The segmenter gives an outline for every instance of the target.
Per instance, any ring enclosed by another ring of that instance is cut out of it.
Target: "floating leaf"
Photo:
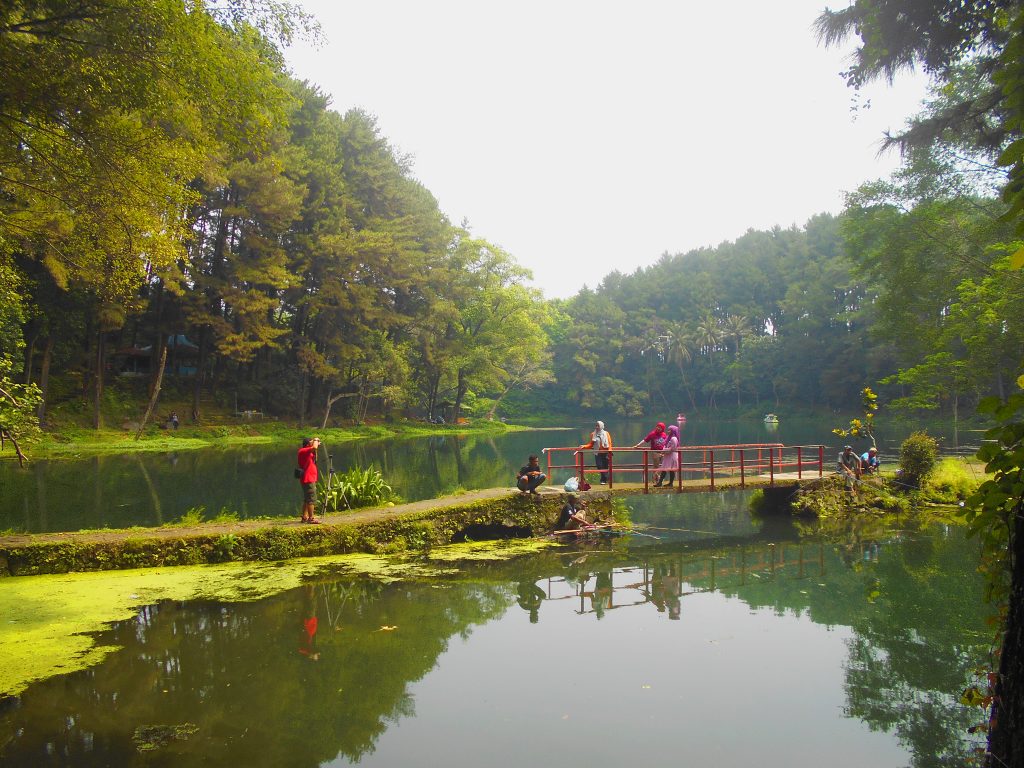
[[[395,626],[384,625],[382,626],[381,626],[379,631],[392,631],[397,629],[399,627]]]

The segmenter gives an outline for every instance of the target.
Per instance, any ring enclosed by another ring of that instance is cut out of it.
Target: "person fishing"
[[[555,525],[555,530],[563,531],[566,530],[573,530],[579,528],[592,528],[593,526],[586,518],[583,508],[575,494],[569,494],[566,502]]]
[[[856,486],[860,484],[861,470],[861,463],[859,458],[850,445],[846,445],[837,460],[837,471],[845,478],[846,489],[852,493],[856,493]]]

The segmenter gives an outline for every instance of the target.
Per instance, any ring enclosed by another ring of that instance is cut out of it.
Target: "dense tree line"
[[[12,397],[25,407],[42,394],[38,415],[45,423],[47,402],[87,398],[99,426],[104,384],[126,369],[156,383],[165,354],[171,378],[188,385],[197,421],[209,399],[286,418],[323,423],[332,415],[359,419],[399,411],[423,416],[591,410],[630,416],[678,410],[773,410],[788,405],[853,410],[865,384],[880,385],[883,403],[958,411],[990,393],[1006,394],[1023,346],[1018,272],[1009,268],[1014,234],[997,193],[1007,179],[994,163],[1010,136],[994,108],[993,56],[1008,33],[970,16],[962,24],[987,30],[986,55],[950,63],[928,108],[895,142],[905,146],[909,162],[895,178],[864,185],[841,216],[818,215],[799,228],[752,231],[735,241],[670,256],[628,275],[614,272],[569,300],[543,302],[511,255],[448,219],[366,112],[334,112],[317,87],[286,75],[279,48],[292,34],[311,25],[287,5],[252,3],[197,5],[178,1],[20,0],[0,11],[0,63],[13,75],[0,84],[0,285],[0,348]],[[823,16],[822,36],[839,36],[852,12]],[[856,86],[875,70],[854,68],[846,76]]]
[[[985,394],[1006,393],[1024,346],[1018,274],[1008,269],[1012,228],[1000,219],[1007,207],[991,195],[935,196],[910,203],[892,200],[900,184],[878,181],[856,191],[843,215],[817,215],[800,228],[751,231],[734,242],[661,258],[656,264],[627,275],[612,273],[596,287],[557,305],[562,327],[552,329],[555,368],[564,409],[580,406],[625,415],[713,409],[739,410],[813,407],[857,412],[863,386],[881,383],[883,402],[919,409],[945,408],[955,413],[962,401],[972,408]]]
[[[166,348],[169,370],[190,377],[194,417],[200,421],[206,396],[284,417],[326,420],[332,407],[356,418],[401,407],[456,417],[476,394],[503,392],[544,378],[543,304],[510,254],[446,220],[433,196],[411,175],[409,160],[395,153],[370,115],[354,110],[339,115],[315,86],[288,77],[278,48],[305,19],[286,4],[99,0],[18,0],[0,12],[0,157],[0,273],[6,288],[21,298],[0,310],[0,351],[15,378],[39,383],[45,403],[65,396],[89,397],[99,427],[104,384],[127,366],[156,382]],[[76,383],[77,391],[53,392],[50,371]]]

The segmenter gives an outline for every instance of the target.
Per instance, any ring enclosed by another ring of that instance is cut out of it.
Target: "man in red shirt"
[[[317,452],[320,444],[320,438],[315,437],[303,439],[302,447],[298,450],[297,459],[303,493],[302,522],[313,523],[318,522],[315,518],[316,486],[318,478],[318,473],[316,463]]]

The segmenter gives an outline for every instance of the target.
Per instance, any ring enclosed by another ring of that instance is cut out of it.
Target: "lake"
[[[436,570],[387,582],[326,566],[300,586],[253,602],[161,601],[95,635],[95,644],[117,648],[94,667],[35,683],[19,695],[0,700],[0,766],[389,766],[658,765],[916,767],[962,764],[973,746],[965,730],[978,718],[956,701],[991,639],[977,566],[979,546],[952,526],[881,528],[872,522],[822,536],[809,522],[751,518],[745,491],[712,494],[628,498],[637,534],[594,538],[504,561],[427,563]],[[176,727],[182,739],[154,745],[151,726]],[[131,574],[91,574],[88,578],[132,578]],[[18,581],[0,579],[0,595]]]
[[[263,445],[253,447],[102,456],[35,461],[22,470],[13,459],[0,461],[0,530],[43,532],[134,526],[154,526],[177,520],[190,509],[202,507],[208,519],[225,509],[242,517],[298,517],[301,494],[292,474],[297,446]],[[587,438],[592,425],[584,422],[564,431],[514,432],[496,436],[436,437],[328,444],[321,456],[321,471],[327,470],[325,453],[329,452],[338,471],[354,466],[377,466],[402,498],[409,501],[446,495],[457,490],[509,486],[528,455],[547,447],[578,445]],[[788,444],[829,444],[826,460],[831,461],[843,442],[818,420],[788,419],[775,427],[756,419],[736,423],[696,417],[685,425],[681,436],[685,445],[776,442]],[[980,433],[956,434],[946,425],[929,425],[930,434],[942,436],[945,451],[971,454],[975,450]],[[651,427],[650,422],[628,421],[607,424],[618,447],[639,442]],[[895,462],[899,444],[916,425],[891,425],[879,443],[883,462]],[[569,475],[563,470],[548,481],[562,483]]]

